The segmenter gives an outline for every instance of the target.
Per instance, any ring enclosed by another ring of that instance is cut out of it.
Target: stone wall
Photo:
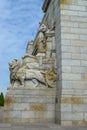
[[[45,5],[45,11],[44,9],[45,15],[42,21],[46,24],[47,24],[50,28],[54,22],[55,24],[55,37],[56,49],[57,67],[57,71],[59,79],[57,82],[57,88],[56,107],[56,121],[58,124],[65,125],[87,125],[87,1],[85,0],[51,0],[50,4],[49,4],[47,9]]]
[[[6,123],[10,122],[11,123],[15,122],[16,123],[20,122],[23,123],[54,123],[55,121],[55,89],[45,88],[34,88],[36,89],[30,88],[32,89],[26,88],[20,88],[22,86],[19,86],[19,88],[10,88],[8,90],[7,95],[5,99],[4,116],[4,122]]]
[[[64,125],[76,125],[78,124],[83,125],[87,124],[87,82],[87,40],[87,1],[85,0],[72,0],[71,3],[63,5],[61,3],[61,8],[60,12],[61,18],[61,50],[62,58],[61,62],[62,66],[62,82],[61,101],[61,124]]]

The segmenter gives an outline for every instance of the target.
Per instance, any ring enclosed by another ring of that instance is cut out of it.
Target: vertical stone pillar
[[[59,81],[57,83],[57,90],[56,109],[56,120],[59,124],[64,125],[87,125],[87,1],[85,0],[71,0],[68,4],[66,1],[63,3],[59,3],[58,5],[59,0],[55,0],[55,7],[56,25],[56,29],[55,34],[56,40],[56,44],[57,64],[57,68],[59,77]]]

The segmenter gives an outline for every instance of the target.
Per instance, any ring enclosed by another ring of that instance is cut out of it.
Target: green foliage
[[[0,98],[0,106],[4,106],[4,96],[2,92],[1,91]]]

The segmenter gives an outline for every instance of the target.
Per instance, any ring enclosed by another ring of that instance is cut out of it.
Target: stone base
[[[55,89],[53,88],[33,88],[33,89],[26,87],[28,88],[20,87],[18,88],[9,88],[5,99],[4,116],[4,122],[22,122],[27,123],[25,122],[34,123],[55,123]]]
[[[84,89],[79,90],[81,89],[75,90],[77,89],[73,90],[71,88],[71,92],[68,88],[66,91],[63,90],[65,89],[62,89],[62,94],[60,100],[59,100],[60,102],[57,102],[56,105],[56,110],[59,110],[57,111],[56,112],[56,123],[62,126],[77,126],[75,125],[82,126],[87,126],[87,96],[86,94],[87,90],[83,88]],[[63,92],[66,92],[65,95]],[[83,94],[84,92],[84,96]],[[58,101],[58,99],[56,100]]]

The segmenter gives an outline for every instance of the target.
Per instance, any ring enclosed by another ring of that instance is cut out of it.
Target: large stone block
[[[69,112],[61,112],[61,119],[64,120],[68,121],[71,120],[72,121],[73,120],[77,120],[77,121],[85,119],[84,118],[83,113],[71,112],[73,113]]]
[[[83,113],[87,112],[87,104],[74,104],[72,107],[73,112],[83,112]]]
[[[65,66],[80,66],[80,61],[78,60],[66,59],[62,59],[62,65]],[[86,63],[86,62],[85,61],[85,63]]]
[[[76,81],[77,80],[81,80],[81,74],[76,74],[72,73],[74,74],[70,73],[63,73],[62,75],[62,79],[65,80],[71,80]]]
[[[56,92],[54,87],[54,89],[52,88],[36,88],[32,89],[28,88],[10,88],[8,92],[5,99],[4,116],[4,122],[27,122],[32,123],[30,122],[36,123],[43,122],[41,123],[45,122],[50,123],[50,122],[52,123],[53,122],[54,124],[55,118],[55,100]],[[16,94],[17,91],[17,96]]]

